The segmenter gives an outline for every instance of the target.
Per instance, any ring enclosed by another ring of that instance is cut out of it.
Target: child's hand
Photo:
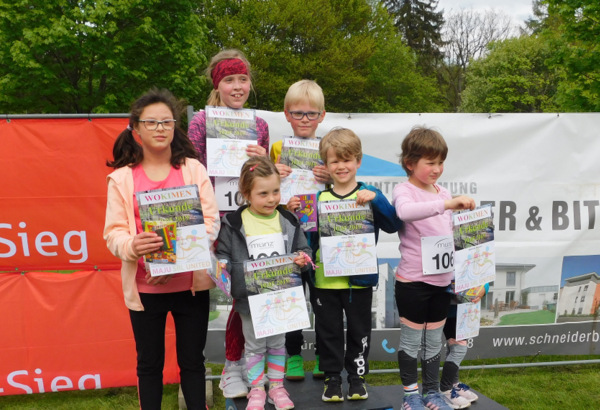
[[[248,145],[246,149],[246,152],[249,157],[254,156],[267,156],[267,152],[265,148],[259,145]]]
[[[135,235],[133,240],[132,245],[133,250],[136,255],[141,256],[154,252],[158,251],[163,245],[163,239],[154,232],[142,232],[136,235]]]
[[[300,252],[299,254],[295,256],[294,261],[300,268],[303,268],[308,262],[306,258],[306,256],[304,252]]]
[[[286,205],[288,210],[293,211],[294,211],[301,207],[300,206],[301,202],[299,198],[295,196],[292,196]]]
[[[485,292],[485,287],[481,287],[481,288],[479,292],[475,298],[470,302],[475,304],[480,301],[483,296],[485,295],[486,291]]]
[[[326,166],[324,165],[318,165],[313,168],[313,174],[318,183],[326,183],[330,182],[330,175],[328,170]]]
[[[463,210],[468,209],[473,210],[475,207],[475,203],[474,199],[466,196],[459,196],[445,201],[445,209],[456,210]]]
[[[281,177],[282,178],[284,178],[288,176],[292,173],[292,168],[287,165],[278,163],[275,164],[275,165],[278,170]]]
[[[377,193],[368,190],[366,189],[362,189],[364,190],[359,190],[357,193],[357,197],[356,201],[358,205],[363,205],[371,201],[375,198],[376,194]]]

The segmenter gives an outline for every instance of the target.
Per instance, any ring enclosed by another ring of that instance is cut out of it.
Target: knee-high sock
[[[459,367],[467,352],[467,346],[459,344],[448,344],[448,352],[442,371],[440,387],[442,391],[450,390],[459,380]]]
[[[443,327],[432,329],[426,329],[424,333],[423,348],[422,373],[423,385],[423,393],[432,392],[439,392],[439,370],[441,354]]]
[[[414,329],[403,324],[401,324],[401,330],[400,341],[398,351],[398,362],[401,379],[406,393],[417,391],[418,373],[418,360],[417,362],[418,351],[423,333],[423,329]]]

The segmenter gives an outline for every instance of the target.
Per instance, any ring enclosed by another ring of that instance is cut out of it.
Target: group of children
[[[217,259],[231,274],[234,303],[226,328],[226,364],[219,384],[226,398],[248,396],[247,410],[263,409],[267,400],[279,410],[295,408],[283,380],[304,380],[304,363],[301,355],[302,331],[262,338],[255,338],[244,277],[244,262],[257,257],[247,245],[249,238],[276,238],[276,254],[294,254],[315,313],[316,365],[312,377],[324,377],[323,402],[368,399],[365,377],[369,371],[372,288],[377,284],[378,274],[335,277],[325,277],[318,245],[318,233],[304,233],[293,211],[299,206],[299,199],[293,196],[285,206],[280,205],[280,181],[294,171],[279,162],[282,148],[280,141],[272,145],[269,159],[269,133],[266,121],[256,118],[258,143],[247,147],[248,160],[242,167],[238,188],[246,203],[236,211],[219,214],[211,180],[206,171],[206,118],[204,112],[197,113],[189,124],[188,137],[179,126],[181,108],[166,90],[152,90],[133,103],[128,127],[116,140],[110,165],[116,169],[108,178],[108,202],[104,235],[110,250],[122,260],[123,289],[134,332],[137,354],[137,369],[140,404],[143,409],[160,409],[164,358],[164,331],[167,312],[171,312],[175,321],[177,357],[183,392],[188,409],[204,409],[204,351],[208,321],[208,292],[211,280],[205,272],[198,271],[151,278],[144,268],[143,256],[159,250],[163,240],[154,233],[142,231],[134,192],[198,184],[206,228]],[[444,326],[452,295],[446,291],[453,273],[424,276],[420,257],[432,250],[422,248],[421,237],[452,235],[452,210],[474,209],[474,200],[465,196],[452,198],[447,190],[435,183],[441,175],[448,148],[440,134],[428,128],[414,128],[403,140],[400,161],[409,179],[394,188],[392,205],[377,188],[358,182],[356,176],[362,160],[361,140],[351,129],[335,128],[318,141],[322,164],[313,168],[313,176],[328,187],[318,194],[318,201],[354,200],[359,204],[372,204],[376,239],[380,228],[389,233],[398,232],[402,257],[396,273],[396,300],[401,322],[398,362],[404,391],[403,406],[406,410],[464,408],[477,398],[466,385],[458,383],[458,367],[467,347],[453,339],[448,359],[456,366],[443,367],[444,392],[440,391],[439,369]],[[214,86],[207,104],[242,109],[252,88],[250,64],[241,52],[227,49],[212,58],[206,74]],[[323,91],[314,81],[303,80],[291,86],[284,100],[284,112],[296,138],[314,139],[325,114]],[[417,382],[417,358],[422,348],[423,386],[420,394]],[[346,370],[348,389],[343,393],[342,370]]]

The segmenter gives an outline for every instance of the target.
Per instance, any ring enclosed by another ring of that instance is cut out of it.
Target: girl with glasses
[[[215,195],[205,168],[197,159],[197,153],[187,136],[177,125],[182,107],[169,91],[152,89],[133,103],[127,128],[118,136],[113,148],[114,161],[108,161],[107,165],[116,169],[108,177],[107,205],[104,235],[109,250],[120,259],[123,291],[133,330],[137,353],[138,394],[141,409],[161,409],[165,352],[165,328],[167,315],[170,311],[175,323],[177,359],[180,370],[181,387],[188,409],[206,409],[205,396],[205,369],[203,352],[207,334],[209,311],[209,289],[216,286],[205,271],[185,272],[162,276],[152,277],[146,270],[143,256],[157,251],[163,246],[163,239],[154,232],[143,232],[136,196],[136,192],[177,187],[192,184],[197,185],[206,229],[211,247],[218,234],[220,223]]]

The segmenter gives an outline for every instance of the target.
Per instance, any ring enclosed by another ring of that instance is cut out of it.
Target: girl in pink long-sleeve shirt
[[[403,140],[400,162],[409,176],[408,181],[395,187],[393,193],[393,204],[400,219],[404,221],[404,226],[399,231],[401,259],[397,269],[395,294],[401,324],[400,343],[398,351],[398,362],[404,391],[403,408],[409,410],[430,408],[451,409],[450,403],[439,390],[439,373],[442,333],[450,302],[450,294],[445,291],[454,275],[453,262],[452,210],[463,209],[475,209],[474,199],[464,196],[453,198],[447,190],[436,183],[443,172],[443,165],[448,149],[443,137],[437,132],[431,129],[416,127]],[[418,394],[417,353],[423,345],[422,374],[424,395]]]

